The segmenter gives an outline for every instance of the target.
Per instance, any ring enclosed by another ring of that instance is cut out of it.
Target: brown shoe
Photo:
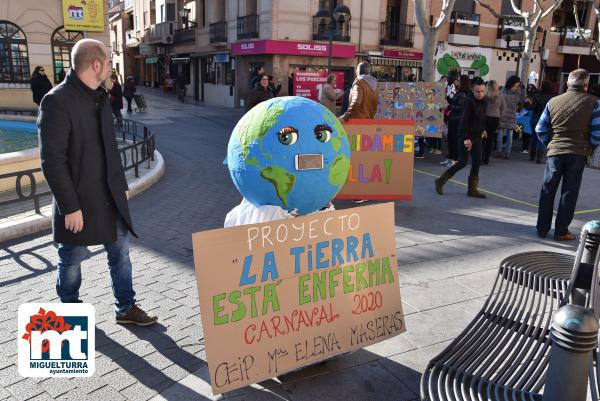
[[[568,232],[564,235],[555,235],[554,238],[555,241],[571,241],[576,239],[577,237],[571,233],[569,232]]]
[[[129,311],[125,314],[121,316],[117,315],[116,318],[116,322],[120,324],[134,324],[138,326],[148,326],[153,324],[157,322],[158,318],[157,316],[150,315],[134,304]]]
[[[508,160],[509,159],[510,159],[511,154],[509,152],[505,152],[504,155],[504,159]]]
[[[497,152],[494,154],[494,158],[502,158],[503,156],[503,152]]]

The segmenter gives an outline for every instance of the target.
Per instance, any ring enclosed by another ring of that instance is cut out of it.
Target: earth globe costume
[[[224,227],[257,223],[309,214],[327,208],[332,209],[331,202],[346,182],[350,166],[350,148],[347,135],[342,125],[334,114],[324,106],[307,98],[294,96],[274,98],[260,103],[243,116],[234,129],[229,142],[226,163],[229,169],[232,180],[244,198],[240,204],[227,214]]]

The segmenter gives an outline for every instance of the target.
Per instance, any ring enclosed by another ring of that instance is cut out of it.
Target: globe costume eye
[[[298,133],[296,129],[292,127],[285,127],[278,132],[278,138],[279,140],[283,145],[290,146],[296,143],[298,139]]]
[[[331,138],[331,133],[332,129],[328,125],[322,124],[321,125],[317,125],[315,128],[315,138],[320,141],[320,142],[325,143],[329,142]]]

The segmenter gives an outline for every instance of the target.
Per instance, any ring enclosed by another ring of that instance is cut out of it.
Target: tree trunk
[[[422,75],[421,79],[428,82],[433,82],[435,79],[435,56],[438,43],[439,34],[439,30],[429,30],[429,32],[423,32],[423,64]]]
[[[520,70],[518,73],[522,83],[526,86],[528,82],[530,66],[530,61],[532,56],[534,43],[535,39],[535,34],[537,27],[525,27],[524,32],[524,50],[521,57],[521,61]]]

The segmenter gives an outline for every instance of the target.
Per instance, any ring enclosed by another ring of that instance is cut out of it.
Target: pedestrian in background
[[[112,86],[110,90],[110,102],[113,115],[117,118],[116,125],[120,127],[122,124],[122,118],[121,110],[123,107],[123,93],[122,88],[118,80],[118,75],[111,75]]]
[[[344,89],[342,99],[342,103],[340,111],[340,116],[344,114],[348,110],[350,98],[350,93],[352,86],[353,85],[346,85]]]
[[[246,104],[246,113],[261,102],[273,98],[273,93],[269,85],[269,77],[267,74],[263,74],[260,81],[258,86],[251,90],[249,92]]]
[[[273,76],[271,75],[268,76],[269,80],[269,87],[273,95],[273,97],[277,97],[279,94],[281,90],[282,86],[280,83],[276,85],[275,84],[273,80]]]
[[[540,165],[545,148],[544,145],[540,140],[536,132],[536,126],[549,100],[555,96],[555,87],[550,81],[543,81],[540,90],[533,98],[532,106],[533,110],[531,121],[532,135],[529,151],[530,157],[530,161],[534,161]]]
[[[512,147],[514,129],[516,128],[516,113],[519,106],[525,104],[525,91],[518,76],[511,76],[508,79],[502,91],[506,106],[500,118],[497,139],[496,157],[501,158],[510,159]]]
[[[323,86],[320,101],[320,103],[326,107],[336,115],[337,109],[336,103],[343,95],[343,91],[336,89],[337,79],[336,74],[328,74],[326,82]]]
[[[56,285],[57,293],[62,303],[80,303],[79,292],[82,280],[81,263],[88,253],[86,246],[103,245],[107,255],[112,288],[115,299],[116,323],[129,323],[144,326],[157,322],[157,317],[148,315],[135,302],[135,294],[132,283],[132,266],[129,256],[129,233],[135,235],[127,201],[128,187],[118,151],[111,113],[107,99],[107,92],[102,86],[110,73],[111,59],[103,42],[91,39],[82,39],[74,45],[71,56],[72,66],[65,80],[49,92],[42,101],[37,122],[39,131],[41,166],[46,181],[54,197],[53,212],[53,239],[58,245],[58,271]]]
[[[456,91],[452,97],[448,96],[447,98],[449,111],[448,130],[448,134],[447,138],[448,144],[448,157],[446,161],[441,162],[442,165],[451,166],[459,159],[458,129],[465,103],[471,92],[471,81],[467,75],[462,75],[459,80],[454,82],[454,90]]]
[[[482,139],[487,139],[487,133],[485,129],[487,117],[487,102],[485,94],[485,83],[481,78],[477,77],[472,81],[472,92],[468,97],[465,103],[458,130],[461,144],[459,151],[459,161],[453,165],[440,176],[435,182],[435,188],[437,193],[443,195],[443,187],[447,181],[459,171],[467,165],[469,157],[471,158],[471,171],[468,180],[468,196],[478,198],[486,198],[486,196],[478,191],[479,174],[479,170],[482,154]],[[461,91],[463,86],[461,82]]]
[[[253,89],[259,86],[261,78],[265,73],[264,66],[260,66],[255,68],[253,75],[251,77],[249,85],[250,85],[249,89]]]
[[[32,91],[33,99],[34,103],[39,106],[43,97],[52,89],[52,84],[48,78],[45,72],[45,68],[42,66],[37,66],[35,68],[30,81],[30,86]]]
[[[561,194],[554,229],[554,240],[559,241],[569,241],[578,238],[567,230],[574,215],[583,173],[587,158],[600,143],[600,101],[594,96],[587,93],[590,75],[586,69],[578,69],[570,72],[567,83],[567,92],[549,100],[536,126],[536,131],[541,141],[548,146],[547,159],[543,185],[541,189],[536,229],[539,237],[545,238],[551,227],[555,194],[562,179]]]
[[[179,73],[176,78],[176,88],[178,99],[182,104],[185,100],[186,92],[186,87],[187,81],[183,73],[184,72],[179,72]]]
[[[339,117],[344,123],[351,118],[366,119],[373,119],[377,110],[378,99],[377,86],[377,81],[370,73],[370,64],[367,62],[360,62],[356,68],[357,77],[353,83],[349,97],[349,105],[347,111]]]
[[[497,82],[493,80],[489,80],[486,85],[486,98],[487,102],[486,125],[487,138],[483,139],[483,158],[482,162],[486,165],[489,164],[490,157],[495,143],[500,117],[503,113],[506,106],[504,98],[499,89]]]
[[[127,102],[127,110],[128,114],[133,112],[132,107],[131,108],[133,98],[136,91],[137,90],[132,76],[128,76],[124,85],[123,91],[123,95]]]

